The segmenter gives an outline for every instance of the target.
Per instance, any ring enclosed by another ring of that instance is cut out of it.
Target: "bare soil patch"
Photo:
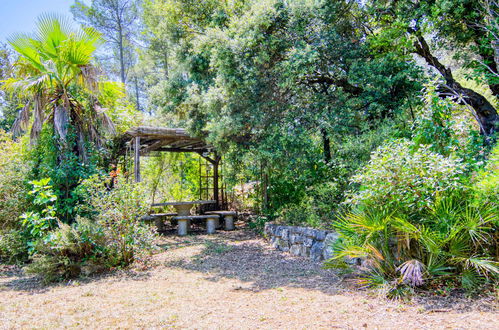
[[[153,257],[153,266],[146,270],[117,271],[111,274],[43,287],[37,279],[25,275],[19,268],[0,266],[0,324],[2,328],[140,328],[255,329],[359,328],[422,329],[448,328],[465,329],[499,329],[497,300],[492,297],[468,300],[461,293],[445,297],[420,297],[410,302],[389,301],[372,296],[372,292],[355,290],[333,271],[323,269],[320,263],[273,250],[266,242],[249,231],[240,230],[233,232],[221,232],[209,237],[199,232],[183,238],[168,234],[161,239],[161,251]]]

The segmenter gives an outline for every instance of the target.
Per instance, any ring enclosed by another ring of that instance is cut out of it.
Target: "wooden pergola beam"
[[[159,140],[146,147],[141,150],[141,155],[144,155],[152,151],[154,151],[162,147],[163,146],[167,145],[174,141],[175,140],[169,139],[164,139],[160,140]]]

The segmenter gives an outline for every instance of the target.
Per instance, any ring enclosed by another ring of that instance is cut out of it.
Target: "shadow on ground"
[[[358,293],[359,289],[354,287],[347,278],[341,276],[334,270],[323,268],[322,263],[312,261],[307,258],[297,257],[271,248],[269,244],[250,231],[222,232],[213,236],[207,236],[199,230],[184,238],[180,238],[174,235],[165,235],[166,245],[172,251],[192,247],[203,247],[199,249],[194,249],[192,254],[187,253],[188,257],[183,257],[165,262],[165,266],[199,272],[206,274],[205,279],[216,282],[224,278],[236,279],[248,284],[236,289],[255,292],[282,287],[289,287],[320,291],[329,295]],[[486,311],[497,311],[497,302],[492,294],[470,297],[464,291],[455,290],[446,296],[437,296],[425,294],[416,295],[413,300],[406,301],[419,306],[428,312],[447,312],[451,311],[463,313],[471,310]],[[369,294],[374,291],[365,291]]]
[[[205,235],[203,228],[195,227],[192,233],[185,237],[178,237],[173,229],[162,235],[158,243],[160,248],[152,260],[152,267],[144,270],[134,269],[114,271],[99,275],[45,286],[37,277],[25,275],[20,267],[0,265],[0,291],[15,291],[27,294],[42,294],[54,288],[75,285],[80,286],[102,280],[111,283],[117,281],[153,281],[158,277],[165,278],[174,269],[200,273],[206,281],[218,282],[227,279],[235,279],[241,282],[234,290],[257,292],[272,289],[287,288],[298,288],[321,292],[331,296],[339,294],[352,295],[352,299],[363,299],[368,298],[363,294],[359,294],[358,290],[349,285],[345,278],[338,275],[336,271],[324,269],[321,263],[312,261],[307,258],[297,257],[276,250],[252,231],[244,229],[230,232],[220,231],[213,235]],[[418,295],[411,302],[428,312],[468,312],[472,310],[485,311],[495,311],[498,305],[491,293],[472,298],[467,297],[465,293],[455,291],[445,297],[440,296]],[[368,295],[373,291],[367,291]]]
[[[164,266],[206,273],[205,279],[211,281],[218,281],[223,278],[237,279],[249,285],[239,289],[256,292],[281,287],[292,287],[317,290],[330,294],[338,293],[340,279],[334,271],[323,269],[322,264],[318,262],[313,262],[306,258],[296,257],[272,249],[252,232],[239,230],[234,232],[220,232],[213,236],[204,235],[201,231],[195,232],[184,238],[177,237],[169,235],[165,236],[166,244],[171,252],[177,249],[196,246],[202,249],[193,249],[193,253],[185,257],[167,261]]]
[[[111,280],[119,278],[119,280],[145,281],[151,277],[150,273],[143,271],[138,271],[133,269],[117,270],[90,276],[82,276],[78,278],[54,283],[45,284],[40,277],[28,274],[26,274],[22,268],[18,266],[12,266],[0,265],[0,291],[17,291],[32,294],[42,294],[52,289],[53,288],[77,285],[78,286],[87,284],[93,282],[107,279]]]

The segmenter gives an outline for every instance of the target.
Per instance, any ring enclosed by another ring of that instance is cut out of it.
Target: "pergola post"
[[[214,168],[214,183],[213,187],[214,191],[214,199],[216,203],[216,209],[218,210],[220,209],[219,200],[219,168],[220,158],[216,153],[215,155],[215,161],[213,162]]]
[[[135,182],[141,182],[140,169],[140,137],[136,136],[134,142],[134,170]]]

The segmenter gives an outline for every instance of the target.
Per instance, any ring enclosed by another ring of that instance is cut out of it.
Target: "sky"
[[[74,0],[0,0],[0,43],[5,43],[9,35],[19,32],[30,32],[35,31],[36,19],[40,14],[47,13],[55,13],[64,15],[71,19],[70,7],[74,2]]]

